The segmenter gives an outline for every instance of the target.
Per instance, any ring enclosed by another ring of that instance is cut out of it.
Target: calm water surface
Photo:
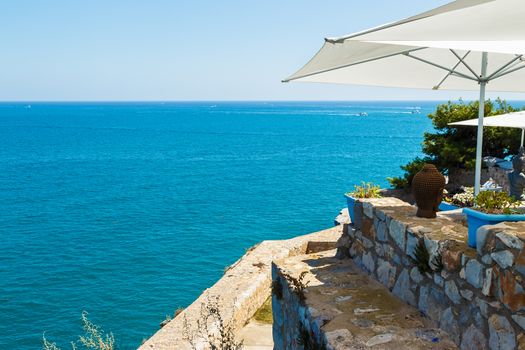
[[[64,348],[81,332],[80,315],[83,310],[88,311],[93,321],[114,332],[122,349],[134,348],[158,329],[158,323],[179,306],[185,306],[222,275],[224,267],[234,262],[249,247],[262,240],[287,238],[329,227],[339,209],[345,205],[342,194],[362,179],[386,185],[385,177],[401,174],[399,166],[419,155],[423,132],[432,129],[426,115],[436,107],[436,102],[387,102],[231,103],[194,103],[104,103],[63,104],[58,103],[0,104],[0,349],[39,349],[43,333]],[[412,114],[413,107],[421,107],[421,114]]]

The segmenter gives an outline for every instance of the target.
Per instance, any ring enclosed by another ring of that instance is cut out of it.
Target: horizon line
[[[0,100],[0,103],[170,103],[193,102],[212,102],[216,103],[239,102],[432,102],[455,101],[463,100],[466,101],[477,101],[477,99],[467,99],[459,97],[454,99],[350,99],[346,100],[342,99],[321,99],[317,100],[313,99],[291,99],[287,100],[259,99],[211,99],[163,100]],[[525,101],[525,99],[503,99],[507,101]],[[492,99],[486,99],[489,100],[496,100],[496,98]]]

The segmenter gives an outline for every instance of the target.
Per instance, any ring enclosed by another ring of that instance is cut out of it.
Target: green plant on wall
[[[438,251],[431,261],[431,263],[433,270],[437,272],[441,272],[443,269],[444,268],[442,255],[441,251]]]
[[[423,240],[421,239],[416,246],[414,250],[414,256],[413,261],[420,273],[424,273],[431,272],[430,263],[430,256]]]
[[[353,191],[347,193],[347,196],[348,195],[354,198],[377,198],[381,197],[381,192],[380,194],[381,189],[379,185],[376,185],[371,182],[362,182],[362,184],[360,185],[355,185]]]
[[[279,277],[272,282],[272,294],[276,296],[277,300],[281,300],[283,297],[283,287]]]
[[[432,121],[434,132],[425,132],[422,147],[423,157],[418,157],[401,167],[404,172],[403,176],[388,179],[393,188],[409,188],[414,175],[427,163],[435,164],[440,172],[447,174],[450,169],[456,168],[469,170],[474,168],[475,162],[477,129],[473,127],[451,127],[448,123],[478,118],[478,101],[467,103],[461,100],[457,103],[449,102],[438,106],[435,112],[428,116]],[[503,158],[509,155],[517,153],[520,141],[520,131],[517,129],[492,127],[484,129],[483,156],[488,155]],[[517,111],[517,110],[498,98],[495,102],[488,100],[485,105],[485,115],[490,116]]]
[[[298,327],[297,343],[302,346],[303,350],[326,350],[327,348],[326,344],[322,340],[320,344],[312,333],[311,334],[302,322],[299,322]]]
[[[306,289],[309,283],[309,282],[304,283],[304,279],[307,274],[307,271],[303,271],[299,276],[298,278],[288,275],[283,275],[283,276],[286,280],[288,283],[290,290],[298,297],[299,301],[300,304],[304,306],[306,301]]]

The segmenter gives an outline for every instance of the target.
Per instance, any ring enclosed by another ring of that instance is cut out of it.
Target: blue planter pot
[[[467,216],[468,230],[468,245],[473,248],[476,248],[477,235],[477,231],[479,227],[486,225],[492,225],[507,221],[508,222],[525,221],[525,214],[514,214],[510,215],[496,214],[488,214],[481,212],[468,208],[464,208],[463,213]]]
[[[352,223],[354,223],[354,212],[355,198],[352,197],[346,194],[345,193],[345,197],[347,200],[347,205],[350,218]]]
[[[439,210],[442,211],[447,211],[452,210],[459,209],[459,207],[449,203],[445,202],[441,202],[438,207]]]

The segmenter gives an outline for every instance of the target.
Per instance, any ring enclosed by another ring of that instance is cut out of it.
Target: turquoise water
[[[345,205],[342,194],[362,179],[387,185],[385,177],[400,174],[399,166],[419,154],[423,132],[432,128],[427,114],[435,108],[436,102],[386,102],[232,103],[201,102],[197,103],[61,103],[0,104],[0,282],[0,349],[39,349],[43,333],[65,348],[81,332],[80,315],[86,309],[94,322],[115,333],[121,349],[133,348],[156,331],[159,323],[179,306],[186,306],[222,275],[223,269],[244,253],[246,249],[261,240],[286,238],[330,227],[338,210]],[[421,107],[422,114],[411,114],[414,106]]]

